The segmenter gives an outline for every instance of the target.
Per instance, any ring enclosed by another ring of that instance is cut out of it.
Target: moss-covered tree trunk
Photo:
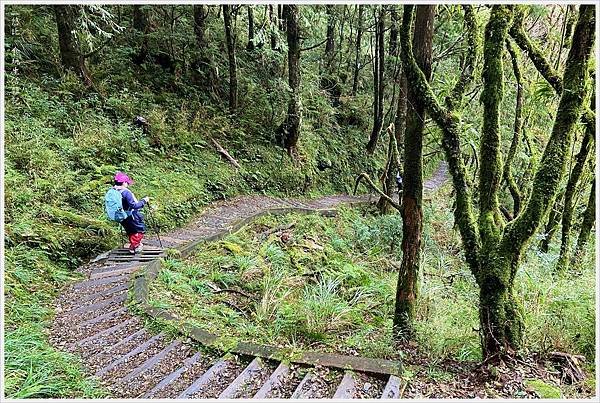
[[[299,14],[298,5],[284,5],[283,14],[285,16],[287,28],[288,60],[289,85],[291,90],[290,99],[288,103],[288,111],[286,120],[284,124],[284,145],[290,155],[295,158],[297,154],[297,144],[300,132],[301,116],[300,83],[300,52],[298,22]]]
[[[79,5],[57,5],[53,6],[58,32],[60,56],[63,67],[72,71],[79,76],[86,85],[92,85],[91,77],[85,62],[85,58],[80,49],[75,35],[76,29],[76,22],[79,15]]]
[[[238,102],[237,79],[237,63],[236,58],[234,36],[232,31],[231,10],[231,6],[227,5],[223,5],[223,13],[225,32],[228,57],[229,71],[229,108],[233,113],[237,108]]]
[[[425,105],[415,94],[412,86],[408,86],[408,106],[404,142],[404,187],[402,195],[402,211],[403,231],[402,248],[403,254],[397,287],[395,311],[393,323],[395,336],[404,339],[414,338],[414,318],[418,276],[421,260],[421,243],[423,224],[422,197],[423,191],[423,173],[422,160],[423,134],[425,126]],[[435,5],[417,6],[413,39],[413,45],[416,50],[415,57],[418,65],[425,75],[427,81],[431,76],[433,24],[436,9]]]
[[[576,249],[576,254],[580,254],[583,249],[588,241],[591,231],[592,227],[594,226],[595,216],[595,177],[593,177],[589,196],[587,206],[584,212]]]
[[[578,185],[586,163],[593,139],[594,133],[587,129],[581,143],[580,149],[576,157],[576,161],[568,181],[565,191],[565,195],[564,206],[562,215],[561,230],[561,241],[560,254],[554,271],[561,272],[568,270],[570,264],[571,250],[571,231],[573,214],[575,206],[574,199],[576,193],[576,189]]]
[[[207,5],[194,5],[193,8],[194,28],[194,32],[195,36],[197,49],[202,57],[207,46],[205,38],[206,27],[206,23],[209,12],[209,9]]]
[[[502,177],[502,160],[500,150],[501,139],[499,118],[500,114],[500,107],[504,93],[503,53],[508,32],[512,19],[512,8],[504,6],[494,6],[485,30],[484,53],[484,62],[482,74],[484,86],[481,98],[484,110],[484,115],[480,148],[479,199],[480,209],[478,226],[482,244],[480,251],[480,268],[476,277],[480,290],[480,325],[484,352],[487,357],[504,351],[513,352],[520,344],[523,326],[522,316],[518,314],[519,308],[513,296],[513,283],[516,267],[509,252],[498,247],[504,220],[500,213],[498,199],[499,188]]]
[[[584,108],[584,100],[589,89],[588,75],[589,71],[588,65],[595,37],[595,6],[581,5],[579,17],[573,38],[573,44],[569,52],[563,79],[564,86],[549,141],[546,146],[538,169],[534,177],[531,195],[526,206],[521,214],[505,228],[500,243],[499,250],[504,255],[510,256],[515,271],[524,248],[530,239],[534,235],[556,196],[559,183],[564,178],[567,158],[573,141],[573,129],[580,117]],[[484,352],[489,353],[491,348],[498,343],[494,341],[492,346],[485,345]]]

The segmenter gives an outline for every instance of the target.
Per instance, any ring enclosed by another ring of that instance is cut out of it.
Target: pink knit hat
[[[115,175],[114,180],[118,182],[121,182],[130,184],[130,185],[134,183],[134,182],[128,175],[123,172],[117,172]]]

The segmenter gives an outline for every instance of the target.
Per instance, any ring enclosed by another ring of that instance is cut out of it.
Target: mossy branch
[[[564,176],[567,158],[567,151],[571,148],[574,127],[581,114],[588,89],[588,78],[589,74],[588,65],[595,37],[595,7],[590,5],[581,5],[579,13],[579,17],[573,38],[573,45],[569,52],[564,75],[565,91],[562,92],[550,139],[547,144],[539,166],[534,177],[532,193],[526,206],[521,214],[505,228],[501,248],[505,251],[511,251],[517,258],[525,244],[535,232],[557,194],[558,185]]]
[[[412,47],[412,22],[414,11],[414,5],[405,5],[401,33],[400,31],[401,54],[404,70],[408,80],[414,88],[414,94],[425,106],[427,111],[443,132],[443,139],[442,144],[456,194],[456,200],[455,219],[459,229],[463,243],[466,259],[473,272],[477,273],[479,269],[478,258],[480,246],[479,234],[475,223],[472,198],[469,189],[459,141],[459,118],[455,113],[448,111],[441,107],[426,79],[425,75],[416,63]]]
[[[401,211],[401,205],[397,203],[391,198],[382,190],[377,187],[371,179],[368,174],[363,172],[357,176],[354,189],[354,194],[356,194],[357,189],[360,183],[361,179],[363,179],[368,183],[370,187],[374,190],[391,205],[399,211]]]
[[[523,51],[527,53],[529,57],[538,71],[544,78],[554,89],[560,97],[564,88],[563,81],[558,73],[544,56],[542,51],[529,37],[523,28],[524,12],[524,8],[520,5],[515,12],[514,22],[509,32],[517,44]],[[590,108],[585,108],[585,112],[582,116],[583,122],[587,125],[595,125],[595,114]]]
[[[512,165],[520,140],[523,123],[523,87],[522,78],[519,65],[520,59],[518,51],[511,41],[507,38],[506,43],[507,49],[511,57],[513,72],[517,84],[516,99],[515,114],[513,130],[513,136],[508,154],[505,162],[503,174],[503,179],[506,183],[513,199],[513,217],[518,215],[520,211],[521,199],[521,194],[514,178],[512,171]]]
[[[484,63],[482,75],[484,85],[481,100],[484,108],[482,134],[480,141],[480,159],[481,163],[479,179],[480,207],[479,225],[480,235],[484,243],[489,241],[494,243],[498,241],[500,226],[503,222],[500,218],[498,195],[502,172],[502,164],[500,148],[501,141],[500,130],[500,105],[502,101],[504,91],[503,54],[505,42],[512,19],[512,6],[493,5],[490,18],[485,30],[484,55]]]
[[[465,52],[465,63],[459,79],[452,90],[450,95],[445,99],[447,110],[452,111],[459,107],[465,92],[467,88],[474,78],[473,74],[479,52],[479,28],[473,6],[469,5],[463,5],[467,44]]]

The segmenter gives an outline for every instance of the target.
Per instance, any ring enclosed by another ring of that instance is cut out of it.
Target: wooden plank
[[[132,357],[146,350],[150,346],[156,342],[165,335],[161,333],[154,336],[128,353],[113,361],[106,366],[98,370],[95,374],[96,376],[100,377],[107,373],[128,360]]]
[[[308,372],[297,387],[293,393],[291,397],[291,399],[297,399],[308,398],[312,397],[307,393],[309,392],[303,390],[306,384],[308,384],[313,379],[314,375],[312,372]]]
[[[340,383],[334,394],[333,399],[352,399],[356,393],[356,383],[353,372],[349,371],[346,371],[343,378]]]
[[[292,352],[288,350],[275,347],[244,342],[240,342],[228,351],[235,353],[261,357],[267,359],[288,359],[294,363],[313,365],[318,365],[343,369],[380,374],[393,374],[397,375],[401,374],[402,366],[400,361],[395,361],[362,357],[341,355],[335,354],[310,351],[298,352]]]
[[[263,385],[256,393],[253,398],[256,399],[262,399],[266,398],[270,391],[282,385],[282,379],[288,374],[290,370],[289,366],[282,362]]]
[[[123,302],[127,299],[127,294],[119,295],[101,302],[96,303],[82,306],[78,308],[66,311],[69,315],[77,314],[81,314],[87,312],[97,310],[107,306],[115,304],[119,304]]]
[[[183,365],[179,368],[168,375],[164,378],[154,387],[151,390],[144,394],[141,398],[150,398],[159,391],[166,387],[181,376],[184,372],[198,361],[202,356],[200,352],[197,352],[191,357],[185,360]]]
[[[78,290],[96,287],[99,286],[128,280],[128,276],[116,276],[107,278],[92,280],[81,282],[73,285],[73,290]]]
[[[142,328],[132,334],[125,337],[115,344],[109,347],[103,351],[101,351],[93,355],[92,356],[92,357],[96,355],[100,354],[104,352],[110,352],[115,350],[119,348],[135,338],[139,336],[147,334],[144,328]]]
[[[139,375],[148,370],[165,358],[171,351],[179,346],[182,342],[175,340],[161,351],[148,359],[122,378],[121,382],[127,381],[134,378]]]
[[[85,327],[102,321],[106,319],[111,318],[127,311],[127,308],[124,307],[116,310],[110,311],[104,314],[90,319],[80,323],[76,326],[81,327]]]
[[[256,357],[243,371],[218,397],[218,399],[231,399],[236,397],[237,391],[251,380],[255,373],[260,371],[264,368],[264,364],[259,357]]]
[[[139,265],[133,265],[133,266],[117,269],[109,271],[96,272],[91,273],[89,278],[92,280],[97,279],[110,277],[117,276],[124,274],[130,274],[138,270],[143,266]]]
[[[86,343],[97,339],[110,334],[114,333],[122,328],[137,322],[137,318],[133,318],[127,321],[119,323],[109,328],[90,336],[75,343],[76,346],[81,346]]]
[[[75,301],[78,303],[82,303],[87,302],[94,299],[104,297],[124,290],[128,290],[129,284],[125,283],[116,286],[107,290],[92,294],[85,296],[78,300]]]
[[[176,398],[181,399],[187,399],[200,390],[205,386],[211,382],[214,378],[220,376],[220,372],[221,372],[226,368],[228,364],[227,360],[222,358],[217,363],[212,366],[186,389]]]
[[[381,395],[381,399],[397,399],[401,398],[400,394],[400,390],[401,380],[398,376],[390,375],[389,379]]]

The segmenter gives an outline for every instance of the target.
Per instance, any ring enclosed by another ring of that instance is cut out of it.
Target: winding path
[[[50,340],[57,348],[79,355],[89,373],[97,377],[114,397],[131,398],[399,398],[403,387],[400,379],[391,369],[395,362],[308,352],[300,359],[285,356],[279,351],[275,354],[261,354],[252,348],[233,350],[228,354],[218,354],[214,349],[198,348],[198,338],[181,335],[175,338],[165,332],[155,333],[144,327],[144,319],[136,315],[139,306],[129,303],[129,291],[135,281],[164,255],[164,250],[158,247],[158,240],[150,237],[142,254],[132,256],[124,249],[111,250],[78,269],[87,277],[83,281],[70,285],[61,293],[56,302],[56,315],[51,331]],[[309,201],[258,196],[243,196],[215,204],[195,220],[183,227],[160,237],[164,248],[175,248],[188,255],[199,242],[214,239],[230,232],[254,217],[267,213],[298,211],[334,214],[337,207],[343,204],[367,203],[370,196],[335,195]],[[447,166],[443,163],[424,186],[426,192],[435,190],[446,180]],[[367,366],[356,366],[371,371],[347,370],[353,364],[367,361]]]

